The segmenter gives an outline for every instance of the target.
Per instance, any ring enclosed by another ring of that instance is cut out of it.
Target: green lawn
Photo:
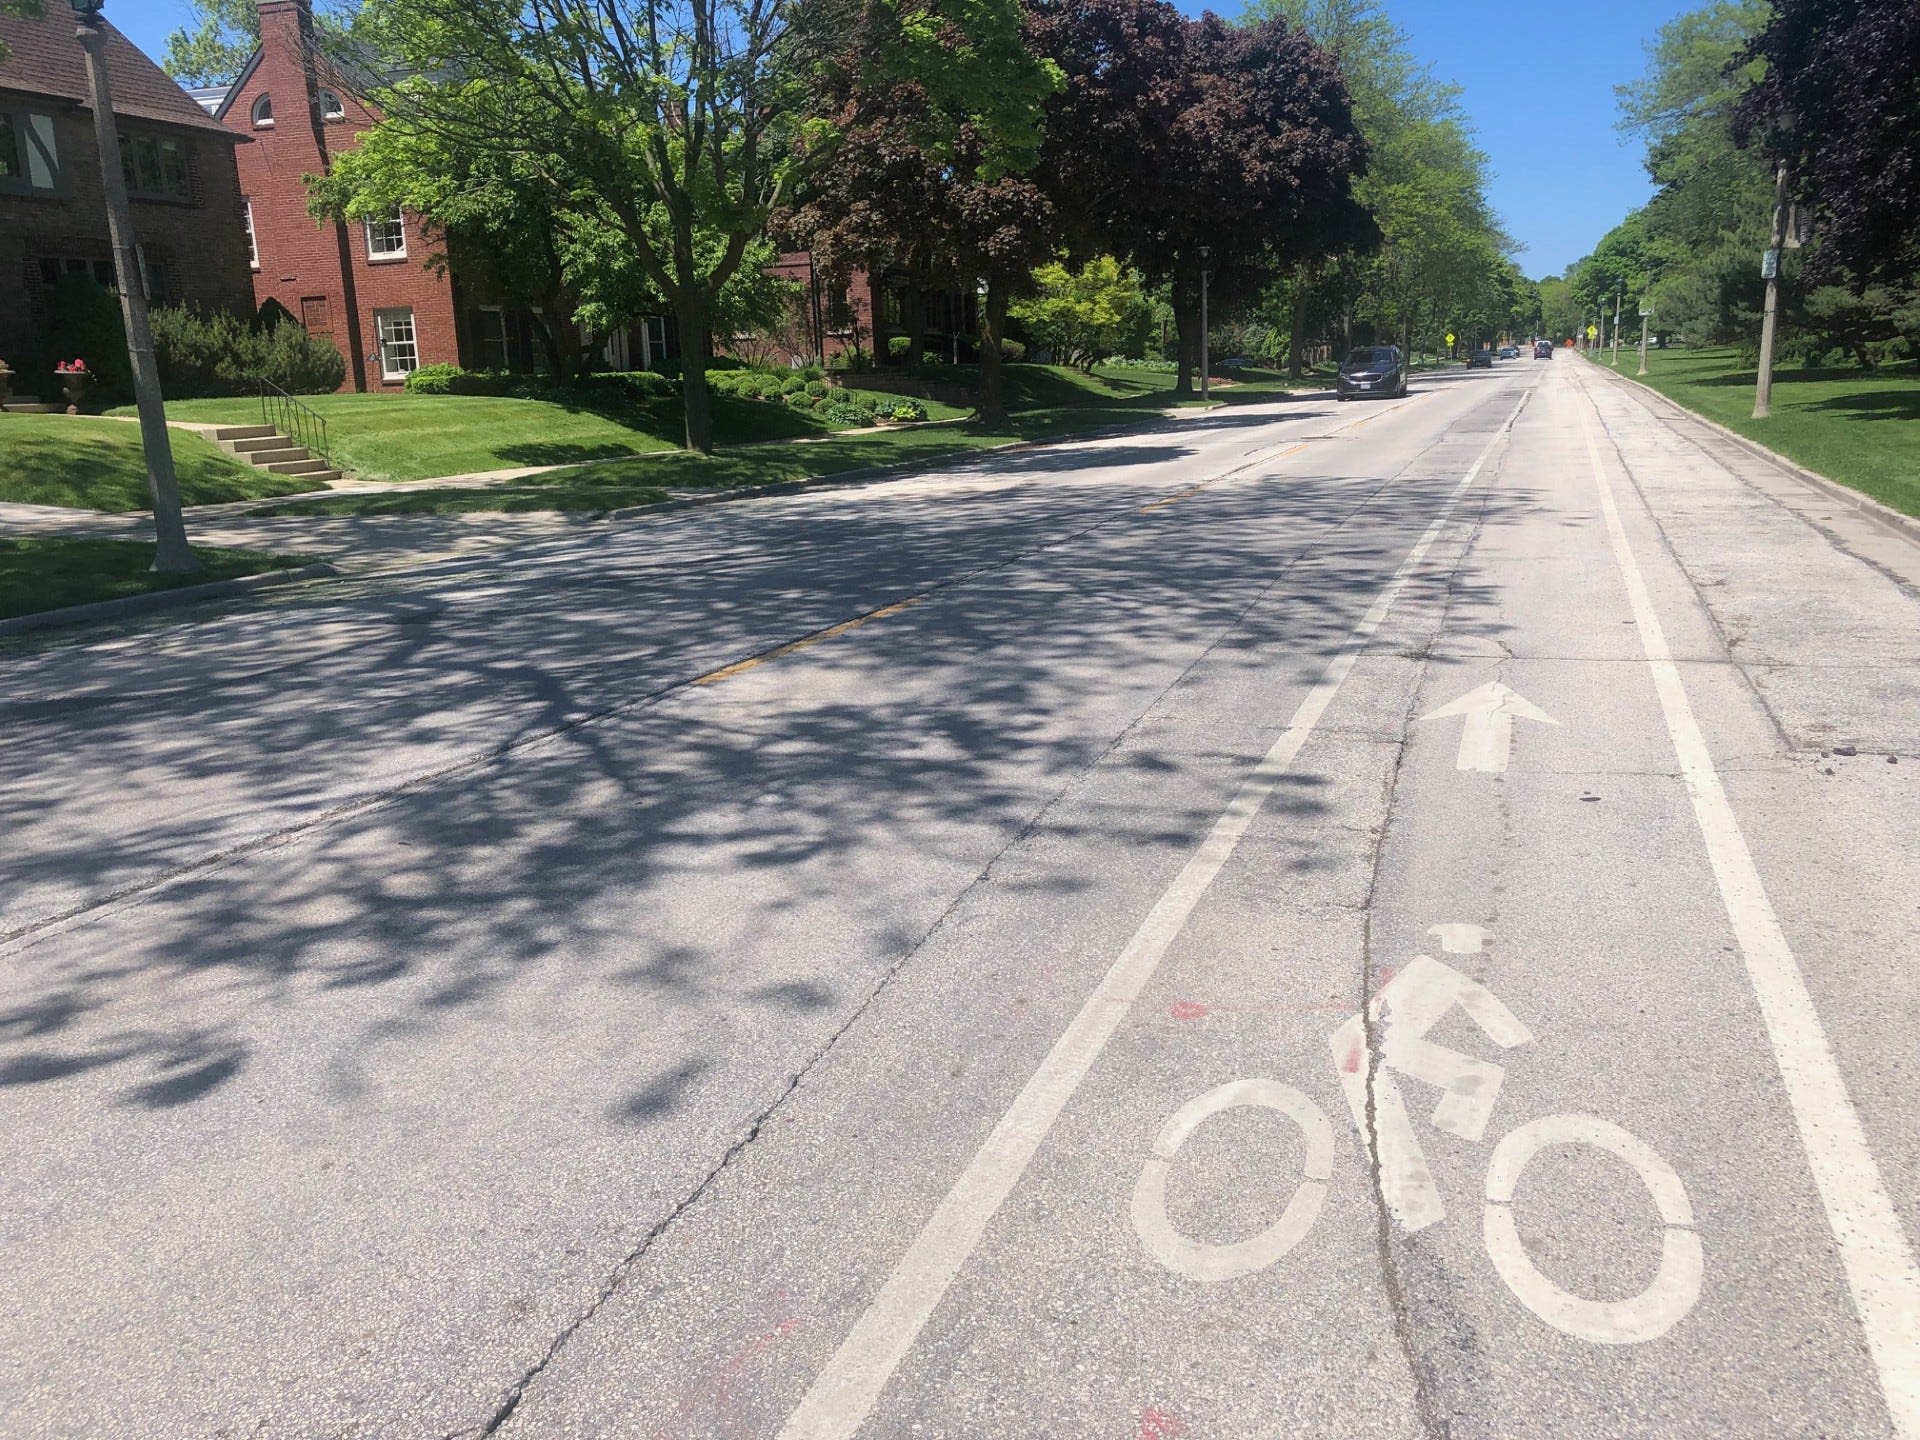
[[[1772,415],[1766,420],[1751,419],[1756,371],[1734,349],[1649,350],[1646,383],[1679,403],[1823,475],[1857,489],[1909,515],[1920,515],[1920,375],[1910,362],[1875,373],[1857,369],[1775,370]],[[1638,353],[1622,347],[1619,370],[1630,377],[1637,371]]]
[[[145,510],[150,506],[139,426],[95,417],[14,413],[0,415],[0,501],[115,511]],[[184,503],[191,505],[297,493],[312,486],[293,477],[276,476],[242,463],[199,436],[175,430],[169,436]]]
[[[932,462],[942,457],[1034,439],[1141,421],[1140,410],[1125,403],[1059,407],[1021,412],[1007,427],[929,426],[847,436],[803,444],[744,448],[702,457],[678,451],[536,475],[516,484],[475,489],[437,489],[428,487],[368,495],[350,494],[271,507],[269,514],[407,514],[487,511],[606,510],[666,499],[666,488],[724,488],[801,480],[884,465]]]
[[[544,400],[463,396],[422,396],[399,394],[335,394],[301,398],[327,421],[331,461],[361,479],[404,482],[501,469],[566,464],[677,449],[683,436],[683,413],[677,398],[616,411]],[[727,446],[832,433],[824,420],[777,404],[716,395],[712,398],[716,444]],[[258,402],[239,398],[172,402],[168,407],[169,418],[196,422],[242,424],[259,422]],[[951,407],[928,405],[930,418],[956,417],[966,412]]]
[[[204,570],[191,576],[155,575],[148,570],[154,552],[152,542],[50,537],[0,536],[0,619],[193,584],[232,579],[276,569],[295,568],[312,562],[307,557],[267,555],[250,551],[195,548]]]
[[[615,410],[528,399],[390,394],[337,394],[303,398],[328,421],[330,459],[361,479],[406,482],[506,468],[559,465],[677,450],[684,430],[678,399]],[[1006,369],[1007,402],[1012,410],[1134,407],[1151,410],[1172,404],[1172,374],[1101,367],[1086,375],[1065,367],[1018,364]],[[830,435],[834,429],[818,418],[774,403],[713,396],[716,445],[725,448],[777,440]],[[258,423],[257,401],[241,398],[174,402],[167,407],[170,418],[205,423]],[[1285,378],[1274,372],[1250,370],[1213,393],[1220,403],[1244,403],[1285,392]],[[977,368],[964,366],[936,371],[938,380],[970,388],[977,383]],[[930,420],[958,419],[970,412],[968,408],[926,401]],[[856,389],[850,393],[881,399],[895,398]]]

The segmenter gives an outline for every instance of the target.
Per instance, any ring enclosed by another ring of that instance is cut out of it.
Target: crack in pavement
[[[1386,1195],[1378,1125],[1378,1084],[1382,1067],[1381,1037],[1371,1009],[1379,967],[1376,962],[1376,902],[1386,844],[1393,827],[1393,815],[1409,745],[1408,737],[1419,707],[1420,683],[1410,688],[1401,718],[1401,737],[1382,787],[1382,818],[1369,859],[1369,880],[1365,899],[1358,1013],[1362,1029],[1366,1061],[1363,1140],[1367,1154],[1375,1212],[1375,1250],[1395,1339],[1408,1368],[1419,1425],[1429,1440],[1450,1440],[1451,1428],[1438,1392],[1440,1380],[1433,1367],[1420,1355],[1411,1303],[1394,1256],[1393,1220]],[[1481,536],[1501,469],[1497,464],[1482,495],[1480,506],[1450,566],[1446,590],[1421,662],[1424,678],[1435,638],[1445,633],[1466,561]],[[1507,426],[1508,437],[1525,407],[1525,399]]]

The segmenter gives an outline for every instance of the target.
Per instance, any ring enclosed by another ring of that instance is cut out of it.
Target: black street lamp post
[[[1197,253],[1201,263],[1200,278],[1200,387],[1201,399],[1206,402],[1210,397],[1210,345],[1208,308],[1210,247],[1200,246]]]
[[[190,574],[201,568],[187,540],[165,418],[146,301],[145,284],[132,227],[104,52],[107,34],[99,19],[104,0],[69,0],[78,18],[76,37],[85,52],[109,228],[135,390],[157,542],[152,571],[170,574]]]

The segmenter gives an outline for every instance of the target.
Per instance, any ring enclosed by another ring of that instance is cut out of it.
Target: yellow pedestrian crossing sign
[[[1597,327],[1590,323],[1586,328],[1586,337],[1590,340],[1597,338]]]
[[[1448,332],[1445,337],[1447,345],[1451,348],[1456,342],[1456,335],[1452,332]]]

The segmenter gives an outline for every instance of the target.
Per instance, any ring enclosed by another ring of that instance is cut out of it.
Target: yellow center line
[[[1196,494],[1220,480],[1231,478],[1242,471],[1234,471],[1226,475],[1216,476],[1170,495],[1138,507],[1135,513],[1147,513]],[[1305,442],[1295,444],[1268,457],[1268,461],[1280,459],[1306,448]]]
[[[726,666],[699,677],[691,682],[695,686],[710,686],[749,670],[769,661],[803,650],[824,641],[853,631],[875,620],[886,618],[922,603],[926,596],[915,596],[882,607],[784,644],[761,654]]]
[[[714,685],[771,661],[794,653],[855,630],[873,621],[889,617],[921,603],[928,597],[919,595],[881,607],[849,620],[838,623],[756,655],[720,668],[694,679],[690,685],[701,687]],[[1226,476],[1217,476],[1140,507],[1136,513],[1145,513],[1193,495]],[[1276,460],[1306,449],[1307,444],[1300,441],[1268,458]]]

